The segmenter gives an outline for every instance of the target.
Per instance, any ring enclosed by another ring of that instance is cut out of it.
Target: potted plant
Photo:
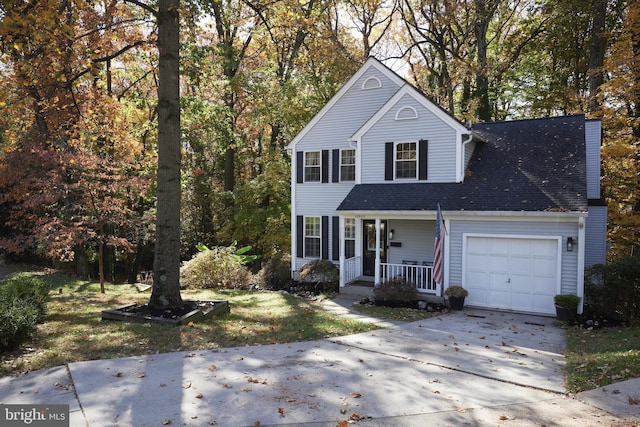
[[[443,293],[448,297],[451,310],[462,310],[464,305],[465,298],[468,294],[468,291],[462,287],[457,285],[454,285],[447,288]]]
[[[554,301],[556,310],[557,320],[569,322],[575,320],[577,316],[577,309],[580,302],[580,298],[576,295],[572,294],[559,294],[554,296]]]

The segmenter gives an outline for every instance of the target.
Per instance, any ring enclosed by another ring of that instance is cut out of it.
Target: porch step
[[[339,289],[339,294],[349,295],[364,296],[373,297],[373,284],[371,286],[351,285],[347,285]]]

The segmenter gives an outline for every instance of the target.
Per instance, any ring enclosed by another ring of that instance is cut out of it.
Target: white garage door
[[[465,304],[490,308],[497,308],[544,314],[555,314],[553,298],[558,292],[559,286],[558,239],[516,238],[482,237],[467,236],[465,263],[466,272],[464,285],[469,292]]]

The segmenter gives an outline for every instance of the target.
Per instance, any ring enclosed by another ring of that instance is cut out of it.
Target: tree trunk
[[[599,109],[600,103],[598,99],[599,88],[604,83],[604,75],[603,68],[606,46],[606,41],[604,33],[605,29],[605,21],[607,6],[607,0],[593,0],[592,9],[592,25],[590,38],[589,73],[589,112],[593,113]]]
[[[180,207],[181,203],[180,170],[181,154],[180,133],[179,48],[179,0],[159,0],[158,23],[159,74],[158,93],[158,152],[156,234],[153,288],[149,303],[154,308],[176,308],[182,306],[179,278],[180,262]]]
[[[488,27],[493,11],[487,10],[485,0],[476,0],[475,3],[476,10],[475,27],[477,63],[476,78],[476,97],[478,103],[476,113],[478,119],[482,121],[490,121],[492,117],[489,95],[489,82],[487,74],[488,67],[487,60],[487,35]]]

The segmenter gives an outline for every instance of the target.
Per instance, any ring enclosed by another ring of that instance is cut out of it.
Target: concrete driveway
[[[563,387],[564,331],[552,326],[552,319],[530,316],[467,309],[430,319],[351,336],[300,343],[173,353],[69,364],[68,373],[62,368],[32,373],[16,379],[0,379],[0,403],[66,403],[72,404],[71,425],[110,426],[210,425],[225,426],[337,426],[343,423],[371,426],[505,425],[522,426],[578,426],[630,425],[624,421],[587,403],[565,396]]]

